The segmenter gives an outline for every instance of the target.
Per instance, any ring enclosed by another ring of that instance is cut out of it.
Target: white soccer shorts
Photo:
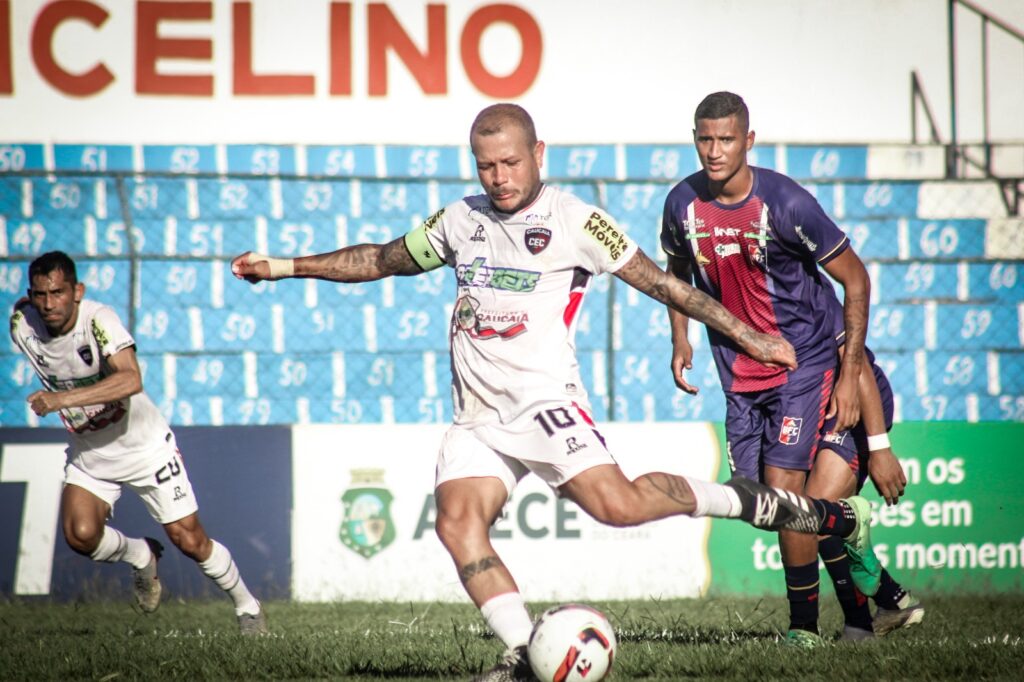
[[[436,471],[435,488],[446,481],[474,477],[494,477],[502,480],[510,496],[520,478],[531,470],[555,490],[584,471],[599,465],[616,463],[588,414],[573,404],[540,407],[509,425],[496,424],[472,427],[454,425],[446,432],[440,448]]]
[[[180,520],[198,511],[198,505],[182,457],[173,444],[168,444],[166,464],[154,472],[121,481],[113,481],[95,478],[76,465],[73,460],[65,466],[65,485],[72,484],[89,491],[110,505],[112,517],[114,505],[120,497],[125,485],[139,495],[153,519],[162,525]]]

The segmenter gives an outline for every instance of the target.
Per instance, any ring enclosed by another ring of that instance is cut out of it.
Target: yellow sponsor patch
[[[438,223],[445,212],[445,208],[442,208],[428,218],[426,220],[423,225],[425,231],[429,231],[435,227]]]
[[[613,261],[617,261],[629,247],[630,241],[625,232],[612,222],[611,218],[602,212],[596,211],[591,214],[584,227],[586,232],[607,250]]]

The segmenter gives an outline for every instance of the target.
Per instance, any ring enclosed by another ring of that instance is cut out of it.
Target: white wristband
[[[889,449],[891,446],[889,438],[887,433],[884,433],[876,435],[869,435],[867,438],[868,450],[872,452],[878,450]]]
[[[248,263],[253,263],[263,261],[267,263],[269,267],[271,279],[277,279],[294,276],[294,259],[289,258],[285,259],[275,258],[252,252],[248,256]]]

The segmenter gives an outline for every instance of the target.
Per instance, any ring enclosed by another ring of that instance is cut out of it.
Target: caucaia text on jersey
[[[476,257],[471,264],[460,264],[456,266],[456,274],[459,286],[490,288],[518,292],[529,292],[534,290],[542,273],[525,270],[503,267],[491,267],[485,265],[487,259],[483,257]]]

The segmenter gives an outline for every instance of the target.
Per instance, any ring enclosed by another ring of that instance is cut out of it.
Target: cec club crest
[[[390,491],[383,487],[384,469],[353,469],[351,473],[352,479],[351,486],[341,497],[344,513],[339,533],[340,540],[346,547],[368,559],[374,556],[393,542],[396,534],[394,524],[390,514],[390,507],[393,497]]]
[[[550,242],[552,234],[551,230],[543,227],[530,227],[525,230],[524,235],[525,245],[532,255],[536,255],[545,249]]]

